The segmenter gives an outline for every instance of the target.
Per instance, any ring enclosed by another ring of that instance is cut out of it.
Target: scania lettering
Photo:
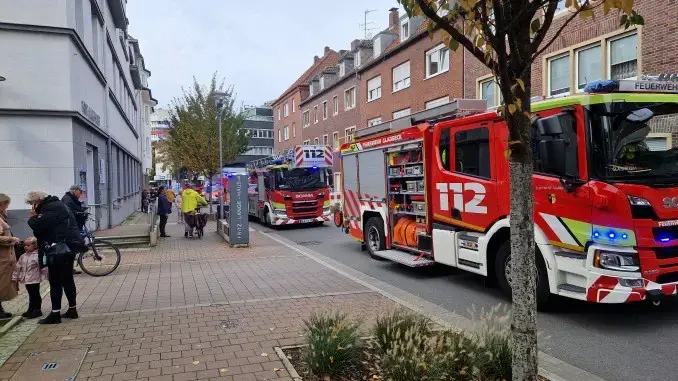
[[[676,295],[678,280],[678,152],[666,131],[672,131],[678,123],[678,83],[642,78],[638,81],[597,81],[587,85],[584,92],[576,95],[532,102],[532,111],[535,116],[531,131],[535,173],[533,179],[538,304],[543,306],[556,295],[597,303],[624,303],[648,300],[655,302]],[[511,291],[510,211],[509,164],[506,158],[508,131],[505,121],[495,112],[487,112],[484,101],[459,99],[449,104],[414,114],[408,117],[358,130],[353,141],[341,146],[342,230],[361,243],[373,258],[391,260],[408,266],[417,267],[440,263],[496,279],[500,288],[509,296]]]
[[[333,155],[331,147],[325,146],[299,146],[277,155],[248,163],[247,168],[250,172],[249,201],[249,214],[270,226],[275,226],[295,224],[322,224],[331,219],[330,204],[330,169],[333,163]]]

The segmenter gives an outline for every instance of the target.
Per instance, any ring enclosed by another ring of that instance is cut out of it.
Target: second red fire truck
[[[531,130],[535,174],[533,178],[535,234],[537,252],[538,300],[543,306],[552,294],[599,303],[625,303],[645,300],[658,301],[664,297],[676,295],[678,280],[678,151],[671,145],[671,132],[678,128],[678,82],[670,81],[604,81],[588,84],[585,93],[533,103],[532,110],[537,117]],[[341,146],[344,230],[363,245],[374,258],[390,260],[414,267],[440,263],[496,279],[502,290],[509,294],[512,275],[509,238],[510,188],[507,155],[508,128],[498,113],[485,111],[483,100],[458,100],[447,105],[358,131],[354,141]]]
[[[331,147],[319,145],[304,145],[289,150],[280,155],[273,156],[248,163],[247,168],[250,172],[249,203],[249,214],[270,226],[276,226],[298,224],[322,224],[331,219],[330,204],[330,175],[329,170],[333,163],[333,155]]]

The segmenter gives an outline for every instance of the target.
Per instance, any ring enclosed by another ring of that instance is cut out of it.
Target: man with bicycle
[[[207,205],[207,201],[195,190],[198,187],[192,183],[187,190],[182,191],[182,212],[184,215],[186,223],[184,237],[193,237],[193,227],[195,224],[195,218],[196,210],[201,206]]]
[[[61,200],[73,214],[77,223],[78,229],[82,231],[84,227],[87,220],[86,207],[83,206],[83,202],[79,200],[82,195],[82,188],[78,185],[72,185],[69,190],[69,191],[65,193]],[[75,266],[73,270],[73,274],[81,274],[81,271],[77,267],[77,262],[75,262]]]

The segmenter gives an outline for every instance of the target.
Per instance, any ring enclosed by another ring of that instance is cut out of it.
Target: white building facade
[[[73,183],[86,187],[86,201],[95,211],[97,229],[118,224],[139,207],[141,199],[139,195],[143,180],[143,140],[141,108],[152,99],[149,90],[145,101],[142,80],[134,81],[133,74],[149,73],[134,63],[138,56],[129,42],[125,0],[22,0],[3,3],[0,12],[0,51],[4,52],[0,64],[0,73],[6,80],[0,83],[0,192],[8,194],[13,200],[8,213],[14,230],[24,232],[27,228],[25,221],[29,210],[22,200],[28,190],[39,189],[61,197]]]
[[[158,102],[153,98],[151,90],[148,86],[148,79],[152,74],[145,66],[144,58],[141,53],[138,40],[134,39],[129,39],[132,50],[133,62],[131,66],[132,80],[138,92],[140,107],[140,131],[139,148],[143,177],[143,187],[148,185],[153,166],[152,157],[152,134],[151,117]]]
[[[169,129],[171,126],[171,115],[169,110],[161,108],[155,108],[150,117],[151,123],[152,142],[159,142],[166,139]],[[155,175],[153,179],[157,184],[168,185],[173,185],[173,179],[169,168],[165,168],[162,156],[156,150]]]

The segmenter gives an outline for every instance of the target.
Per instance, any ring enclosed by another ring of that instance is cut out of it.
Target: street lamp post
[[[218,114],[218,130],[219,150],[219,179],[221,190],[219,193],[219,218],[224,219],[224,201],[225,189],[223,179],[223,149],[222,126],[222,116],[224,108],[223,101],[226,94],[221,92],[215,92],[213,95],[215,100],[215,104],[217,108]]]

